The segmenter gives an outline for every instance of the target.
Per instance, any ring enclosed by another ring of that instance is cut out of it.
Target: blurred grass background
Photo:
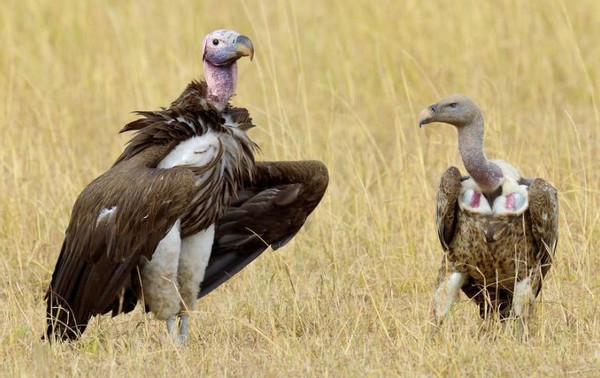
[[[297,2],[292,0],[71,2],[63,0],[6,0],[0,12],[0,164],[0,276],[0,349],[4,376],[110,375],[309,376],[600,375],[600,257],[600,162],[600,43],[600,3],[594,0],[528,2],[509,0],[483,2],[472,0],[375,2],[366,0]],[[261,159],[320,159],[328,165],[332,182],[322,203],[294,241],[277,253],[266,252],[259,260],[197,305],[189,346],[181,350],[167,341],[163,324],[137,310],[132,315],[97,318],[79,343],[51,346],[39,341],[45,325],[43,296],[56,261],[73,202],[84,186],[111,165],[128,138],[116,132],[135,117],[131,112],[167,106],[192,78],[202,78],[200,44],[205,34],[216,28],[231,28],[249,36],[256,46],[255,62],[240,61],[236,105],[247,107],[260,127],[250,132],[262,149]],[[439,340],[428,340],[431,327],[430,304],[441,253],[434,227],[435,192],[440,174],[450,165],[461,166],[454,129],[443,125],[417,129],[418,110],[455,91],[467,94],[479,103],[486,119],[487,156],[509,160],[528,177],[543,176],[559,189],[561,205],[559,248],[533,321],[533,337],[525,343],[516,342],[507,326],[482,335],[476,307],[461,296]]]

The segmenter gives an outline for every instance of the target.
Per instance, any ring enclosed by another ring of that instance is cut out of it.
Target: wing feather
[[[307,218],[320,202],[328,186],[328,172],[323,163],[316,161],[300,161],[296,162],[257,162],[254,179],[237,192],[237,196],[219,220],[211,256],[199,294],[199,298],[203,297],[226,281],[250,263],[270,246],[274,249],[282,247],[300,230]]]
[[[458,199],[460,194],[461,184],[461,176],[458,168],[452,166],[442,175],[437,194],[436,211],[436,223],[440,242],[445,251],[449,251],[449,246],[454,236],[458,206]]]
[[[532,232],[540,263],[542,272],[542,278],[546,275],[553,261],[555,251],[558,241],[558,215],[559,209],[557,193],[556,189],[546,181],[540,178],[534,179],[529,188],[529,210],[530,212]]]
[[[48,337],[55,336],[62,339],[73,339],[83,332],[91,316],[111,312],[115,315],[122,311],[129,311],[135,307],[140,288],[137,266],[142,256],[149,259],[160,241],[184,212],[193,194],[194,182],[193,174],[188,170],[175,168],[169,170],[145,168],[131,169],[135,163],[134,159],[113,167],[85,188],[77,199],[50,285],[46,295],[47,305]],[[108,209],[109,215],[99,215]]]

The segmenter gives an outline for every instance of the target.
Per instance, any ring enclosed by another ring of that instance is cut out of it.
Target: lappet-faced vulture
[[[229,102],[236,89],[238,59],[245,56],[253,57],[254,49],[249,38],[229,30],[216,30],[205,37],[203,44],[203,59],[206,81],[192,81],[183,92],[168,108],[158,111],[139,112],[141,118],[125,126],[122,131],[136,131],[125,150],[110,169],[85,187],[75,202],[63,245],[47,293],[47,338],[63,340],[79,338],[93,315],[126,313],[134,309],[140,299],[158,319],[166,320],[168,329],[180,341],[189,336],[189,314],[199,297],[206,295],[250,263],[268,247],[280,248],[295,235],[321,200],[328,183],[327,168],[318,161],[282,162],[255,162],[254,153],[257,147],[246,133],[253,125],[247,110],[231,106]]]

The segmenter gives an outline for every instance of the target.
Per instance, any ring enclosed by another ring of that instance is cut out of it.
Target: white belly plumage
[[[210,257],[215,231],[214,224],[202,231],[181,240],[181,220],[178,220],[165,237],[161,240],[152,256],[151,260],[142,265],[142,279],[144,300],[149,309],[159,319],[165,320],[171,318],[180,312],[192,311]],[[176,166],[187,165],[200,167],[210,163],[218,156],[220,144],[215,132],[209,131],[203,135],[191,138],[179,144],[158,164],[158,168],[171,168]]]

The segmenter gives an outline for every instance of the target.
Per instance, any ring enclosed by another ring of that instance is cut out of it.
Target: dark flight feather
[[[198,297],[203,297],[222,284],[250,263],[270,246],[275,250],[285,245],[302,227],[306,219],[317,206],[325,193],[328,183],[328,173],[326,167],[319,161],[298,161],[294,162],[257,162],[253,180],[245,184],[238,192],[236,197],[218,222],[213,250]]]

